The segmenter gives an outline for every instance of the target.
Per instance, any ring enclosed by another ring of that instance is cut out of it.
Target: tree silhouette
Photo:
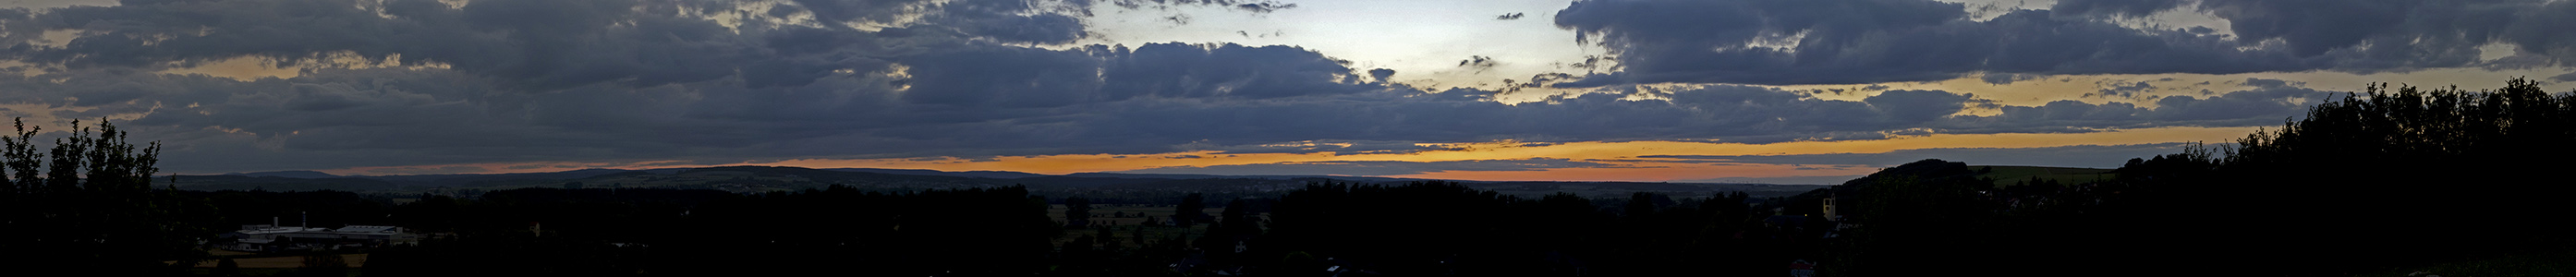
[[[217,276],[225,276],[227,277],[240,275],[238,262],[231,258],[227,257],[225,258],[221,258],[214,269],[210,271],[211,274]]]
[[[1204,211],[1204,197],[1198,193],[1190,193],[1182,198],[1180,203],[1176,207],[1172,222],[1174,226],[1189,227],[1201,222],[1203,218],[1207,217]]]
[[[2453,88],[2425,90],[2409,86],[2372,85],[2366,91],[2317,105],[2304,119],[2246,137],[2221,153],[2186,153],[2175,161],[2215,165],[2198,176],[2238,193],[2192,197],[2204,203],[2224,203],[2232,209],[2270,215],[2255,223],[2332,231],[2269,243],[2293,250],[2294,257],[2281,262],[2351,268],[2519,251],[2532,247],[2562,247],[2570,240],[2568,224],[2526,224],[2536,218],[2560,217],[2576,208],[2563,198],[2576,190],[2539,180],[2558,179],[2564,164],[2543,161],[2576,155],[2576,103],[2576,93],[2552,95],[2539,89],[2537,82],[2518,78],[2493,91],[2472,91]],[[2170,174],[2193,174],[2194,170],[2163,169]],[[2266,255],[2234,257],[2247,260],[2270,258]],[[2182,183],[2164,183],[2171,186],[2200,187]],[[2347,243],[2365,240],[2372,244]]]
[[[207,255],[199,249],[198,241],[210,239],[213,217],[202,201],[181,196],[172,188],[155,189],[151,184],[160,148],[158,142],[140,146],[128,143],[126,133],[104,119],[94,128],[84,127],[76,120],[67,137],[56,139],[49,151],[37,152],[34,138],[42,128],[30,128],[20,118],[14,136],[0,136],[0,160],[11,179],[1,191],[6,219],[0,222],[0,249],[12,249],[5,264],[90,270],[101,273],[144,274],[149,272],[174,270],[200,262]],[[175,265],[163,265],[168,260],[179,260]]]
[[[1101,249],[1107,251],[1116,251],[1123,248],[1122,241],[1109,226],[1101,226],[1097,228],[1097,232],[1094,236],[1098,238],[1099,243],[1102,245]]]
[[[1064,200],[1067,206],[1065,216],[1068,220],[1066,228],[1084,228],[1090,226],[1089,219],[1093,209],[1090,204],[1088,199],[1081,197],[1069,197]]]

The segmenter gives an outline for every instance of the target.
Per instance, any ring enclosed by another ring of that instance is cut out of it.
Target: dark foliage
[[[2552,161],[2576,154],[2576,96],[2542,92],[2532,80],[2514,80],[2494,91],[2373,86],[2367,92],[2319,105],[2305,119],[2242,139],[2224,155],[2184,155],[2185,163],[2211,164],[2209,171],[2167,170],[2156,174],[2188,176],[2156,184],[2186,188],[2218,187],[2241,193],[2178,196],[2179,200],[2216,204],[2193,212],[2243,214],[2211,223],[2249,226],[2290,235],[2259,239],[2213,236],[2204,241],[2266,246],[2272,250],[2227,253],[2224,258],[2243,261],[2261,260],[2315,266],[2308,270],[2367,271],[2389,266],[2566,247],[2576,230],[2557,220],[2576,210],[2576,202],[2563,199],[2573,191],[2556,174],[2566,163]]]
[[[2120,178],[2076,185],[2033,180],[1997,188],[1991,180],[1962,179],[1954,166],[1918,163],[1887,170],[1844,186],[1846,204],[1858,228],[1847,230],[1848,239],[1829,249],[1838,257],[1827,269],[1846,275],[2198,275],[2344,275],[2445,262],[2576,249],[2576,230],[2554,220],[2576,209],[2576,202],[2561,200],[2573,190],[2556,182],[2557,159],[2576,153],[2576,94],[2545,94],[2533,82],[2517,79],[2494,91],[2373,86],[2368,91],[2318,105],[2303,119],[2238,140],[2232,147],[2194,146],[2181,153],[2132,160],[2116,171]]]
[[[65,269],[96,274],[129,276],[172,273],[181,268],[163,264],[174,259],[190,266],[207,256],[196,243],[212,236],[204,219],[212,218],[204,202],[179,196],[174,190],[152,186],[159,150],[158,142],[142,146],[127,143],[125,133],[103,121],[94,128],[81,127],[76,121],[69,137],[57,139],[47,152],[37,152],[34,137],[40,131],[19,122],[14,133],[1,138],[0,164],[4,164],[10,180],[0,188],[0,232],[0,267],[19,269]]]

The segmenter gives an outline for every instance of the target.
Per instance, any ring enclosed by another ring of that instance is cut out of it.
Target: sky
[[[2199,144],[2222,144],[2300,117],[2308,107],[2381,83],[2476,90],[2524,77],[2553,92],[2576,87],[2576,0],[1982,0],[1305,0],[0,0],[0,77],[0,106],[0,116],[20,118],[58,138],[73,120],[109,120],[137,141],[160,142],[163,172],[188,174],[296,170],[358,175],[534,172],[744,165],[1017,171],[1050,174],[1089,172],[1370,176],[1453,179],[1831,184],[1899,164],[1932,157],[1976,164],[2106,168]]]

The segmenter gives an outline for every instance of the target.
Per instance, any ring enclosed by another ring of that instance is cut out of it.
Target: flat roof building
[[[230,250],[256,252],[265,252],[285,250],[334,249],[353,247],[370,247],[386,245],[417,243],[419,235],[407,232],[404,228],[395,226],[351,225],[335,229],[325,228],[277,226],[273,225],[244,225],[242,229],[219,236],[230,241],[221,247]]]

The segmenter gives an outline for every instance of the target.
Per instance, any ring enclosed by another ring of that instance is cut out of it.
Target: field
[[[239,268],[295,268],[302,267],[303,257],[298,255],[280,256],[222,250],[212,250],[208,252],[218,258],[202,261],[193,267],[202,268],[215,268],[223,257],[232,257]],[[359,254],[341,254],[347,265],[353,268],[362,267],[367,260],[368,254],[359,253]]]

